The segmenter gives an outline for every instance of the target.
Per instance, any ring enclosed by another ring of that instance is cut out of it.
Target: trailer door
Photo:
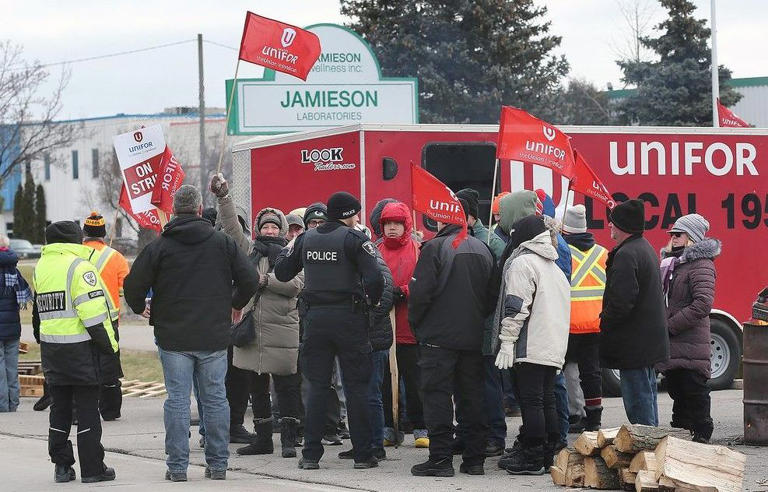
[[[425,145],[422,152],[422,167],[432,174],[455,192],[465,188],[472,188],[480,193],[479,212],[481,221],[487,225],[492,198],[491,196],[494,171],[496,147],[493,143],[475,142],[433,142]],[[436,231],[436,223],[424,216],[424,224],[430,231]],[[500,191],[501,176],[497,174],[496,193]]]

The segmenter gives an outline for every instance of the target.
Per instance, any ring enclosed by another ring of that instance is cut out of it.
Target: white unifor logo
[[[556,136],[556,133],[554,129],[546,126],[542,126],[544,136],[550,141],[554,140]]]
[[[295,39],[296,35],[296,31],[291,28],[285,28],[282,34],[281,41],[283,48],[287,48],[292,44]]]

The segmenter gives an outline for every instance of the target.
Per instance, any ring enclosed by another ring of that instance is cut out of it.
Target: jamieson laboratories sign
[[[240,135],[281,133],[361,123],[418,124],[418,88],[416,78],[382,78],[378,62],[368,44],[354,32],[344,27],[331,24],[319,24],[306,28],[320,37],[322,52],[305,82],[285,74],[266,69],[262,79],[238,79],[228,127],[228,134]],[[228,95],[233,80],[226,80],[226,86]]]

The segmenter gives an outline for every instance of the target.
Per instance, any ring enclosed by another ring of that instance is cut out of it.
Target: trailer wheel
[[[621,392],[619,370],[603,368],[602,370],[602,392],[603,396],[612,397],[617,397],[621,396]]]
[[[741,345],[737,336],[729,324],[718,318],[711,319],[711,378],[708,383],[711,390],[718,390],[730,388],[737,373],[741,359]]]

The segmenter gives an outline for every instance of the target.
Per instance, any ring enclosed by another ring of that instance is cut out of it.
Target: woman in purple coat
[[[710,415],[710,396],[707,382],[710,377],[710,324],[709,315],[714,299],[716,271],[713,260],[721,253],[721,242],[705,236],[710,224],[700,214],[689,214],[679,218],[669,231],[671,241],[662,251],[661,275],[666,304],[667,323],[670,340],[670,359],[658,365],[658,369],[663,372],[667,382],[669,395],[674,401],[671,426],[687,429],[692,433],[694,442],[708,443],[713,431],[713,422]]]

